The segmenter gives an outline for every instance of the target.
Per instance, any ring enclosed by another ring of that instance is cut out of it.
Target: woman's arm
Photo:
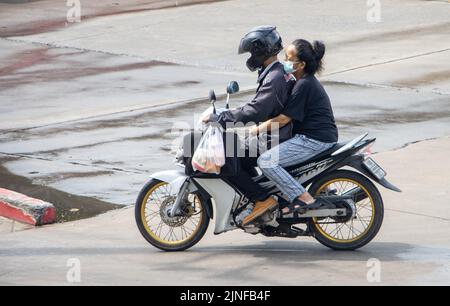
[[[272,129],[272,125],[277,124],[278,124],[278,128],[281,128],[286,125],[292,121],[292,118],[289,117],[283,114],[280,114],[280,115],[274,118],[268,120],[258,126],[254,126],[251,130],[252,135],[257,135],[261,132],[266,131],[268,131]]]

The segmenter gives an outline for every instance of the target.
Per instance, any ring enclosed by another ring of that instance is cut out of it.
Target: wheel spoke
[[[175,203],[175,197],[171,195],[169,184],[162,183],[149,191],[142,208],[142,220],[147,231],[152,237],[161,242],[169,244],[179,244],[192,238],[199,229],[203,219],[203,209],[201,200],[195,195],[189,195],[187,198],[190,204],[186,207],[191,211],[187,215],[171,218],[167,216],[166,211]]]
[[[315,226],[322,234],[331,239],[344,242],[356,240],[366,234],[372,224],[372,221],[375,215],[373,200],[362,185],[350,179],[343,178],[334,180],[324,185],[317,191],[317,195],[330,194],[329,190],[336,190],[336,194],[341,196],[346,193],[358,188],[368,196],[356,204],[356,194],[352,196],[356,206],[356,219],[354,218],[345,222],[339,222],[338,218],[328,218],[319,222],[316,219],[314,222]]]

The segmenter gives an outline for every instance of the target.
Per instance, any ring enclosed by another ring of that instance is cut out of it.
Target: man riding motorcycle
[[[295,83],[295,78],[290,74],[286,73],[283,65],[278,60],[278,55],[283,49],[281,37],[274,26],[261,26],[251,30],[242,39],[239,48],[239,54],[250,53],[251,55],[247,62],[248,69],[253,72],[258,70],[259,74],[258,81],[258,86],[256,95],[251,102],[239,108],[223,112],[219,115],[212,115],[208,118],[203,119],[206,122],[218,122],[224,127],[229,123],[260,123],[280,115],[287,103],[291,91]],[[257,157],[247,156],[241,159],[241,170],[238,176],[229,177],[229,180],[237,186],[245,195],[250,200],[255,203],[255,207],[251,215],[243,221],[244,225],[257,217],[274,208],[278,205],[277,201],[271,197],[261,189],[259,185],[253,181],[248,171],[257,165]],[[291,131],[292,127],[289,125],[282,128],[279,132],[280,143],[287,140],[291,137]]]
[[[192,171],[192,137],[195,143],[195,133],[190,133],[184,137],[188,146],[184,142],[177,155],[177,161],[185,170],[167,170],[154,173],[143,187],[136,201],[135,212],[136,223],[143,237],[152,245],[165,251],[181,251],[191,248],[201,240],[208,229],[210,220],[215,219],[214,234],[218,235],[232,230],[241,229],[249,234],[288,238],[313,237],[323,245],[336,250],[356,250],[366,245],[374,239],[382,226],[384,215],[383,199],[375,183],[397,192],[402,192],[386,179],[387,172],[369,156],[370,148],[376,139],[367,139],[367,133],[347,142],[334,145],[338,137],[330,102],[326,93],[314,75],[320,68],[325,49],[323,44],[298,40],[286,49],[286,61],[281,65],[277,60],[277,54],[282,50],[281,39],[274,27],[260,27],[253,30],[242,39],[240,52],[248,52],[252,54],[247,64],[250,70],[260,69],[258,91],[253,101],[240,108],[229,111],[216,111],[203,121],[208,122],[218,121],[221,125],[267,121],[253,128],[258,133],[273,130],[267,127],[275,122],[275,128],[285,124],[288,128],[280,131],[281,136],[280,145],[272,141],[270,151],[261,152],[258,163],[261,172],[255,173],[256,158],[243,158],[244,166],[238,176],[230,179],[230,175],[236,173],[236,158],[240,155],[226,156],[230,162],[219,176],[206,176]],[[294,72],[298,81],[290,94],[291,76],[285,72]],[[238,84],[230,84],[227,90],[228,94],[238,92]],[[215,92],[210,91],[210,103],[216,102]],[[236,132],[225,134],[231,136],[237,141]],[[291,121],[295,136],[291,138]],[[274,199],[279,200],[280,210],[275,210],[278,203]],[[229,147],[224,136],[224,142],[228,151]],[[271,157],[278,153],[279,159]],[[307,192],[301,186],[308,186]]]

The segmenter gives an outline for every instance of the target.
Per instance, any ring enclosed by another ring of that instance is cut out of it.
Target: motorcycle
[[[215,219],[214,234],[218,235],[230,231],[240,229],[249,234],[288,238],[312,237],[325,246],[335,250],[356,250],[366,245],[374,239],[382,226],[384,215],[384,206],[382,197],[375,183],[393,191],[402,192],[385,178],[387,174],[370,156],[370,149],[376,140],[366,133],[350,141],[341,143],[311,159],[285,169],[315,196],[323,196],[330,200],[332,204],[321,208],[283,216],[280,210],[288,204],[276,185],[263,175],[259,169],[255,168],[252,174],[254,180],[280,203],[280,207],[266,213],[247,226],[242,226],[242,221],[251,211],[254,204],[225,178],[220,176],[205,176],[194,173],[188,176],[184,169],[186,165],[183,151],[179,152],[177,159],[180,169],[164,171],[153,174],[138,196],[135,208],[135,218],[139,229],[144,238],[153,246],[165,251],[181,251],[191,248],[202,239],[208,228],[211,219]],[[227,89],[227,110],[231,95],[240,91],[237,82],[231,82]],[[215,111],[216,94],[211,90],[210,99]]]

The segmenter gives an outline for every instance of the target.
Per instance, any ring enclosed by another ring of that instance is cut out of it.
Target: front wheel
[[[338,170],[327,175],[316,182],[314,182],[309,191],[313,195],[317,196],[322,195],[341,195],[354,194],[353,201],[354,205],[353,207],[354,213],[351,218],[347,218],[343,220],[338,218],[312,219],[309,223],[309,227],[317,240],[322,244],[330,248],[337,250],[355,250],[364,246],[374,239],[381,227],[384,216],[384,207],[381,195],[375,185],[367,178],[361,174],[356,172],[345,170]]]
[[[169,184],[158,180],[153,179],[146,184],[140,193],[136,202],[135,213],[136,222],[141,233],[148,242],[155,247],[165,251],[182,251],[192,247],[200,241],[204,235],[209,225],[209,218],[205,208],[206,203],[195,194],[189,194],[184,201],[181,216],[169,217],[168,214],[175,202],[176,196],[171,195]]]

